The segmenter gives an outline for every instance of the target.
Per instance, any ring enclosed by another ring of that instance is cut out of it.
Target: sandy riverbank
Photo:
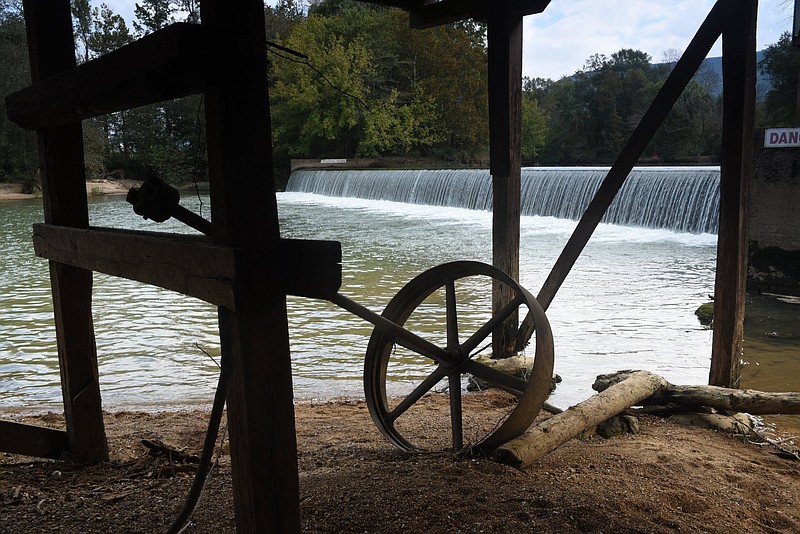
[[[377,432],[362,401],[296,405],[302,531],[317,533],[362,532],[389,533],[568,532],[800,532],[800,462],[779,458],[773,448],[708,430],[683,426],[665,419],[641,415],[641,432],[604,440],[596,436],[572,440],[527,469],[519,470],[481,458],[459,459],[448,453],[416,455],[398,451]],[[178,512],[192,480],[184,468],[148,455],[141,439],[160,440],[170,447],[197,454],[201,445],[207,414],[201,411],[156,413],[116,412],[105,415],[112,462],[89,468],[0,454],[0,532],[163,532]],[[226,445],[218,470],[210,478],[190,533],[234,532],[230,463]],[[490,393],[465,395],[474,417],[496,418],[499,400]],[[415,423],[413,431],[436,432],[429,424],[434,415],[447,409],[446,399],[433,395],[426,400],[425,415]],[[23,418],[28,422],[59,427],[61,416],[46,415]]]
[[[126,194],[129,188],[138,184],[138,182],[127,180],[118,181],[114,180],[100,179],[102,180],[91,180],[86,182],[86,187],[87,195],[91,196],[102,195],[119,195]],[[0,201],[7,200],[11,200],[32,199],[41,197],[41,190],[31,194],[26,194],[22,193],[22,184],[16,183],[0,183]]]

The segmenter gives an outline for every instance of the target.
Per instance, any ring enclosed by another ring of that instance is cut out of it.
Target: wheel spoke
[[[484,380],[513,394],[518,395],[522,394],[528,385],[527,381],[473,360],[466,360],[460,368],[462,372],[467,372]]]
[[[428,392],[443,378],[447,375],[447,374],[440,365],[407,396],[387,415],[391,424],[392,424],[414,404],[424,396]]]
[[[458,348],[459,342],[458,323],[456,302],[455,283],[453,279],[447,280],[446,289],[446,312],[447,344],[448,349]]]
[[[463,448],[463,427],[462,410],[461,387],[461,372],[455,372],[448,375],[449,383],[450,415],[451,421],[452,443],[453,448],[457,450]]]
[[[524,301],[524,296],[518,293],[515,299],[495,314],[462,345],[463,352],[469,354],[490,335],[498,327],[519,308]]]

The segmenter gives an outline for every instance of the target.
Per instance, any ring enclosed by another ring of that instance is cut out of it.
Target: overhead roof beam
[[[416,7],[411,7],[414,2],[409,2],[409,7],[403,8],[409,10],[410,16],[410,27],[415,28],[426,28],[459,21],[470,18],[480,21],[485,21],[490,10],[497,8],[485,0],[441,0]],[[508,0],[508,16],[523,16],[540,13],[546,8],[551,0]]]

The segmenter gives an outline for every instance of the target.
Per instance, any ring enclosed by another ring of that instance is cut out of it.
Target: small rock
[[[714,314],[714,304],[715,303],[711,302],[700,305],[695,312],[696,317],[697,316],[700,323],[706,326],[712,326],[713,322]]]
[[[639,423],[637,418],[629,415],[620,415],[611,418],[599,424],[596,429],[597,434],[606,439],[628,433],[639,433]]]

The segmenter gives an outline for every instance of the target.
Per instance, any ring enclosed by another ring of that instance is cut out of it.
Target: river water
[[[713,294],[716,235],[696,234],[601,224],[548,311],[556,346],[555,370],[563,379],[550,402],[563,408],[589,397],[595,375],[630,368],[651,370],[678,384],[707,384],[712,332],[699,324],[693,311]],[[203,302],[131,281],[95,274],[93,309],[104,407],[162,409],[209,403],[213,396],[219,351],[215,308]],[[278,193],[283,237],[340,240],[343,248],[343,293],[378,313],[406,282],[423,270],[451,260],[491,261],[491,214],[483,211],[323,196],[304,193]],[[13,201],[0,204],[0,409],[59,410],[61,400],[47,262],[32,255],[31,224],[41,220],[41,201]],[[300,399],[363,397],[361,381],[364,354],[372,326],[325,301],[290,297],[288,303],[295,396]],[[768,297],[749,298],[744,385],[769,390],[800,390],[800,307]],[[526,215],[522,220],[520,283],[535,295],[577,223],[570,220]],[[89,214],[93,225],[168,231],[188,231],[172,220],[160,225],[137,218],[121,197],[92,198]],[[181,203],[198,211],[199,199],[187,197]]]

